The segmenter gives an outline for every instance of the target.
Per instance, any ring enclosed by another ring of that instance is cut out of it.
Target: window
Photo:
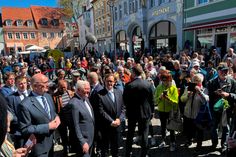
[[[7,33],[8,37],[8,39],[13,39],[13,34],[11,33]]]
[[[23,33],[23,39],[28,39],[28,33]]]
[[[165,3],[169,0],[159,0],[159,4]]]
[[[155,0],[150,0],[150,8],[154,7],[155,5]]]
[[[128,10],[127,6],[127,2],[124,2],[124,14],[127,15],[128,13],[128,11],[127,8]]]
[[[20,38],[20,33],[17,32],[15,35],[16,39],[19,40]]]
[[[119,19],[122,19],[122,7],[123,6],[119,5]]]
[[[42,18],[41,20],[41,24],[45,26],[49,25],[48,24],[48,20],[46,18]]]
[[[17,20],[16,22],[17,26],[23,26],[23,21],[21,20]]]
[[[35,33],[33,32],[31,33],[30,34],[31,39],[35,39],[36,37],[35,38]]]
[[[6,26],[12,26],[12,20],[6,20]]]
[[[115,16],[114,14],[115,18],[114,16],[115,22],[118,18],[118,16],[117,13],[118,15],[117,7],[115,7]]]
[[[207,3],[217,1],[219,0],[196,0],[196,5],[206,4]]]
[[[33,21],[32,20],[28,20],[27,22],[27,26],[30,27],[34,26],[33,25]]]
[[[43,38],[47,38],[47,33],[46,32],[42,32],[42,36]]]
[[[50,38],[54,38],[54,32],[51,32],[50,34]]]
[[[135,12],[139,11],[138,10],[138,0],[135,0]]]
[[[58,32],[58,37],[61,38],[63,37],[63,33],[62,32]]]
[[[132,8],[132,2],[133,1],[129,0],[129,14],[132,14],[133,13]]]
[[[52,25],[55,26],[59,26],[59,20],[57,19],[53,19],[51,22]]]

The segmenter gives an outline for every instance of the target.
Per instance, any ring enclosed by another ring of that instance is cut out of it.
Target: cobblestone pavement
[[[185,140],[184,136],[180,133],[176,135],[176,151],[172,152],[171,153],[169,149],[168,132],[167,135],[167,145],[163,148],[158,148],[158,144],[159,145],[161,141],[160,130],[160,123],[159,119],[154,118],[153,117],[152,122],[154,129],[154,136],[156,143],[154,146],[150,147],[150,148],[148,153],[149,157],[223,157],[227,155],[221,155],[220,150],[219,152],[220,148],[215,151],[210,151],[211,141],[206,139],[204,140],[202,149],[201,150],[197,152],[195,151],[196,143],[194,143],[189,147],[185,147],[184,145]],[[133,147],[133,157],[139,157],[140,155],[141,149],[139,145],[134,144]],[[123,148],[119,150],[120,154],[121,157],[125,156],[124,155],[125,147],[125,138],[123,138]],[[60,151],[56,152],[55,157],[62,157],[60,149],[58,150]],[[209,133],[205,133],[209,138]],[[69,156],[74,156],[71,154],[69,154]],[[149,144],[150,142],[150,138],[149,138]],[[219,144],[218,147],[216,148],[219,148]]]

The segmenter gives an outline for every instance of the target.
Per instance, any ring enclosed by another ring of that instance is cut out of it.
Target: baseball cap
[[[226,63],[220,63],[218,67],[217,66],[217,70],[221,70],[222,71],[230,69],[229,68]]]

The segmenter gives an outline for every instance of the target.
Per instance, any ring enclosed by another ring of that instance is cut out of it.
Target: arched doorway
[[[168,21],[162,21],[157,23],[151,28],[151,30],[149,36],[149,40],[150,48],[151,48],[153,53],[154,53],[161,49],[167,52],[175,53],[176,51],[177,45],[177,41],[176,28],[174,24],[172,22]]]
[[[142,36],[142,34],[141,27],[138,26],[134,28],[132,35],[132,48],[133,56],[138,59],[140,56],[141,58],[142,53],[144,49],[144,40]]]
[[[116,45],[117,53],[117,57],[123,57],[125,51],[128,50],[129,47],[128,42],[127,36],[125,31],[123,30],[119,31],[116,35]]]

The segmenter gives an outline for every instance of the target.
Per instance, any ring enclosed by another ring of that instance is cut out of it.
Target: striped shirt
[[[70,97],[68,93],[66,91],[63,95],[62,93],[62,107],[65,107],[68,103],[70,99]]]

